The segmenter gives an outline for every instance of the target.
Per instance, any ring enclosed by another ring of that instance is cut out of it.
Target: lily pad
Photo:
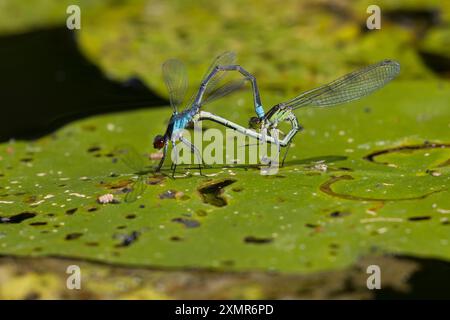
[[[434,82],[409,82],[395,81],[378,93],[358,102],[337,108],[300,110],[296,113],[306,130],[296,137],[285,166],[275,175],[263,176],[257,167],[241,165],[215,166],[203,170],[207,177],[197,176],[195,168],[178,167],[176,175],[192,174],[175,179],[153,175],[152,168],[158,160],[147,160],[153,136],[164,131],[171,111],[168,107],[98,116],[73,123],[46,137],[33,141],[11,141],[0,146],[0,254],[23,256],[59,256],[146,267],[181,268],[211,268],[219,270],[275,270],[283,272],[308,272],[340,268],[353,264],[358,257],[370,254],[396,253],[450,260],[448,237],[450,206],[448,190],[450,175],[449,84]],[[147,183],[143,194],[135,202],[124,202],[127,190],[140,176],[121,162],[115,150],[122,144],[132,144],[149,166],[144,178]],[[244,125],[252,113],[250,92],[217,101],[207,109]],[[288,98],[263,91],[263,100],[268,106]],[[97,197],[111,193],[117,202],[98,204]],[[169,162],[165,164],[164,173],[170,174]],[[161,196],[181,192],[183,196]],[[205,122],[204,127],[216,126]]]

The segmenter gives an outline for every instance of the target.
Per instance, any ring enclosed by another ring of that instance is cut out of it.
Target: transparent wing
[[[204,81],[208,76],[214,69],[214,68],[218,66],[231,65],[235,64],[236,58],[236,54],[233,52],[227,51],[216,57],[208,69],[203,79]],[[212,92],[213,92],[227,72],[225,71],[218,71],[209,81],[205,91],[205,98]]]
[[[237,80],[231,81],[219,87],[214,90],[203,100],[202,105],[205,105],[225,96],[232,93],[242,89],[245,86],[247,79],[239,79]]]
[[[185,65],[179,60],[175,59],[168,59],[162,66],[163,77],[168,90],[171,105],[175,113],[178,113],[178,109],[182,103],[185,97],[188,83],[187,78],[187,73]]]
[[[380,62],[366,67],[348,74],[328,84],[306,92],[286,102],[279,104],[294,109],[306,106],[313,106],[322,107],[331,106],[344,103],[364,97],[382,87],[397,76],[400,71],[400,66],[398,62],[391,60],[384,60]]]
[[[202,79],[203,83],[215,68],[216,66],[231,65],[235,64],[236,59],[236,55],[234,52],[226,51],[215,58],[209,67]],[[217,88],[222,87],[226,84],[223,79],[227,73],[226,71],[218,71],[214,76],[210,78],[207,84],[203,97],[202,104],[206,101],[211,94],[216,91]],[[188,106],[191,106],[195,99],[197,92],[195,92],[189,101]],[[227,94],[231,92],[230,90]],[[211,102],[212,100],[208,101]]]
[[[146,185],[145,180],[145,176],[140,175],[131,188],[131,191],[126,194],[125,197],[125,202],[130,203],[136,201],[141,194],[145,191]]]
[[[136,172],[140,172],[145,170],[145,164],[142,156],[137,152],[135,148],[130,145],[124,144],[123,145],[117,146],[115,149],[115,153],[119,155],[120,160],[128,167]]]

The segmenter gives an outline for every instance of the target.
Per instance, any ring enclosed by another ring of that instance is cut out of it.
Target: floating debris
[[[360,222],[362,223],[366,223],[383,222],[403,222],[403,219],[401,218],[390,218],[380,217],[378,218],[371,218],[361,219]]]
[[[150,160],[158,160],[162,159],[163,155],[163,153],[161,152],[157,152],[155,153],[151,153],[149,156]]]
[[[430,174],[431,176],[435,176],[435,177],[443,175],[442,174],[442,173],[438,171],[432,170],[426,170],[426,173]]]
[[[100,196],[97,198],[97,202],[101,204],[116,203],[117,203],[117,200],[115,199],[113,194],[107,194]]]
[[[86,198],[86,195],[77,193],[70,193],[69,195],[78,197],[82,198]]]
[[[325,172],[329,169],[328,168],[327,164],[323,163],[317,163],[312,167],[315,171],[316,170],[323,172]]]
[[[159,198],[162,199],[186,199],[186,197],[184,193],[180,191],[172,190],[167,190],[159,195]]]

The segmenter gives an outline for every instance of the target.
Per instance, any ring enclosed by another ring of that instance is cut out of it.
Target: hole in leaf
[[[207,183],[200,186],[198,190],[202,198],[203,202],[213,205],[213,206],[222,207],[227,205],[226,199],[222,196],[223,188],[236,182],[238,180],[232,179],[226,179],[222,180],[216,181],[211,181]]]
[[[15,224],[20,223],[25,220],[32,218],[36,216],[36,213],[26,212],[24,212],[22,213],[8,217],[0,217],[0,223],[11,224]]]

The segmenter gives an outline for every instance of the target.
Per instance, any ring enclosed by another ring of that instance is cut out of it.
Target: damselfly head
[[[165,140],[164,136],[160,135],[156,135],[153,141],[153,145],[155,149],[159,149],[163,148],[165,144]]]
[[[257,117],[251,117],[249,121],[249,127],[253,129],[259,129],[261,126],[261,119]]]

